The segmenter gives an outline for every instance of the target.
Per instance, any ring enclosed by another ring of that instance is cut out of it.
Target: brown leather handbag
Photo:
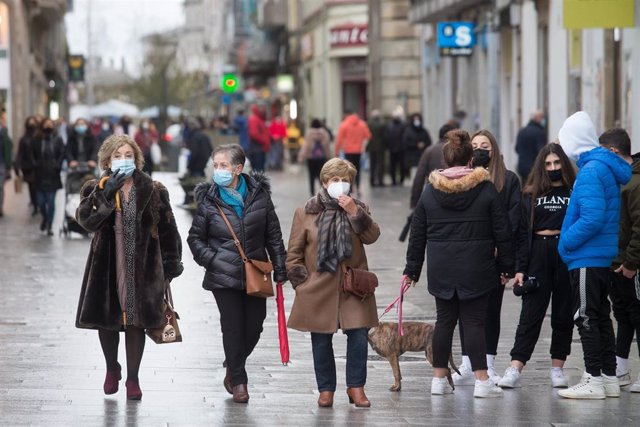
[[[273,285],[271,275],[273,268],[272,262],[248,259],[227,217],[219,205],[218,208],[219,211],[233,238],[237,248],[243,261],[245,272],[246,291],[248,295],[258,297],[266,298],[274,296]]]
[[[343,290],[363,300],[372,295],[373,295],[378,285],[378,279],[375,274],[366,270],[353,268],[343,265],[342,270],[344,274],[343,283]]]
[[[178,324],[179,315],[173,308],[173,302],[171,290],[169,285],[167,282],[164,302],[165,306],[164,313],[164,326],[157,328],[150,328],[145,330],[146,334],[157,344],[171,343],[178,342],[182,342],[182,336]]]

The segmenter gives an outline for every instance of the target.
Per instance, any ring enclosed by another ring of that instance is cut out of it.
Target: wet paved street
[[[459,387],[452,396],[430,396],[431,370],[420,353],[407,353],[402,360],[403,388],[399,394],[387,390],[394,381],[389,364],[370,350],[369,373],[366,391],[373,404],[370,409],[357,409],[347,403],[344,380],[346,338],[340,334],[334,341],[338,370],[338,387],[334,409],[317,408],[309,335],[290,330],[291,365],[282,367],[279,357],[275,300],[270,299],[263,337],[248,363],[250,404],[235,404],[223,388],[223,353],[218,314],[212,295],[201,288],[203,270],[194,263],[185,241],[192,217],[178,206],[174,210],[184,242],[184,274],[172,283],[176,307],[182,318],[183,343],[159,346],[148,340],[139,378],[144,395],[141,402],[127,402],[123,380],[118,394],[106,397],[102,391],[105,368],[96,332],[74,328],[76,304],[89,245],[88,240],[42,236],[38,230],[39,218],[31,218],[25,194],[14,196],[11,182],[6,186],[5,217],[0,219],[0,267],[2,272],[0,306],[0,425],[83,426],[164,426],[267,425],[563,425],[640,425],[640,395],[623,391],[621,398],[596,401],[561,400],[548,384],[550,329],[547,320],[533,358],[526,369],[522,389],[506,391],[503,399],[473,399],[471,387]],[[382,238],[368,249],[369,263],[382,282],[377,294],[379,313],[397,295],[406,246],[397,239],[406,219],[409,187],[372,189],[364,188],[363,200],[370,204],[374,218],[382,227]],[[304,202],[308,195],[306,172],[273,173],[273,196],[287,242],[294,208]],[[507,289],[502,314],[503,326],[496,368],[502,373],[507,366],[521,302]],[[436,310],[423,281],[408,293],[404,306],[405,320],[433,320]],[[576,332],[567,371],[573,384],[581,376],[582,357]],[[169,187],[174,207],[184,198],[175,174],[158,174],[154,177]],[[55,228],[62,223],[64,195],[59,191]],[[635,378],[640,370],[635,341],[630,364]],[[285,294],[287,312],[293,300],[293,292],[287,283]],[[124,339],[121,340],[120,361],[124,362]],[[454,352],[459,360],[459,342],[456,338]],[[396,320],[392,311],[387,320]]]

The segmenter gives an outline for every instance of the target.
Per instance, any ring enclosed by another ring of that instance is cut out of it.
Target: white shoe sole
[[[522,388],[522,386],[520,383],[510,384],[506,384],[498,383],[497,386],[504,389],[509,389]]]
[[[503,397],[503,393],[499,393],[487,395],[478,395],[474,393],[474,398],[499,398]]]
[[[565,391],[563,390],[559,391],[558,390],[558,395],[564,398],[570,399],[583,400],[599,400],[606,399],[606,395],[595,395],[575,396],[571,396],[563,395],[562,391]]]

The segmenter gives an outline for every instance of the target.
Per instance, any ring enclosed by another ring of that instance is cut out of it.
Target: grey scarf
[[[324,208],[317,218],[318,236],[317,271],[336,272],[340,262],[351,257],[352,252],[351,228],[347,217],[347,213],[338,205],[337,201],[331,198],[324,188],[318,193],[318,199]]]

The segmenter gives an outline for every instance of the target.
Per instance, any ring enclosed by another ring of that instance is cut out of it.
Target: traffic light
[[[69,55],[68,59],[68,63],[69,81],[76,82],[80,82],[84,81],[84,72],[85,60],[83,55]]]
[[[238,89],[238,78],[234,74],[229,73],[222,75],[221,87],[224,92],[230,94],[235,93]]]

